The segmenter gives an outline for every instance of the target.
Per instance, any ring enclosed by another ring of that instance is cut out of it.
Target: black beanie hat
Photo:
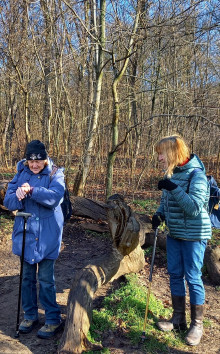
[[[34,140],[27,144],[26,151],[26,159],[29,160],[46,160],[47,158],[47,153],[45,147],[45,146],[41,141],[37,140]]]

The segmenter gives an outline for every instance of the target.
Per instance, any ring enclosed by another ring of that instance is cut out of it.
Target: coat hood
[[[191,153],[189,162],[182,166],[179,166],[174,169],[174,173],[182,172],[182,171],[186,172],[188,169],[190,173],[193,169],[197,168],[201,169],[204,173],[206,173],[204,164],[203,163],[200,159],[196,154],[192,154]]]

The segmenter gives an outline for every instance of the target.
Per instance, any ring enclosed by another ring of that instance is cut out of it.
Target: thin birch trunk
[[[112,193],[113,181],[113,168],[116,156],[116,149],[118,142],[118,138],[119,130],[118,126],[120,113],[120,106],[119,104],[117,88],[127,68],[129,61],[129,56],[132,52],[134,39],[134,34],[136,33],[139,21],[140,14],[138,10],[135,20],[132,33],[131,35],[126,58],[122,67],[122,68],[118,74],[115,74],[112,90],[113,98],[113,107],[112,130],[112,143],[111,150],[108,155],[107,174],[106,194],[106,198],[110,197]],[[115,68],[115,60],[113,55],[113,68]]]
[[[100,2],[100,22],[101,26],[100,31],[100,44],[98,44],[98,38],[96,43],[95,58],[94,58],[96,65],[96,86],[94,90],[93,106],[92,109],[90,123],[88,130],[87,140],[85,144],[85,151],[81,170],[78,174],[75,181],[74,188],[74,194],[79,196],[83,196],[84,189],[89,171],[91,163],[92,154],[96,136],[96,132],[98,123],[100,102],[101,96],[102,87],[103,71],[103,49],[105,45],[105,23],[106,1],[102,0]],[[94,25],[97,31],[96,19],[94,14]],[[96,1],[94,0],[94,9],[96,6]]]

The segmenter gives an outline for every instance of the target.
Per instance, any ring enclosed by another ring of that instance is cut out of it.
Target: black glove
[[[160,224],[162,220],[161,219],[157,214],[154,214],[152,218],[152,229],[155,230]]]
[[[169,191],[171,191],[175,189],[176,187],[177,189],[177,185],[174,183],[169,180],[171,179],[166,179],[168,178],[164,179],[163,179],[158,182],[158,188],[159,190],[164,189],[165,189]]]

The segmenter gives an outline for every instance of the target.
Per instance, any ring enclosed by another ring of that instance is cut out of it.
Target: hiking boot
[[[64,322],[60,322],[59,324],[46,324],[37,332],[37,336],[40,338],[44,339],[48,339],[52,337],[59,331],[64,327]]]
[[[187,344],[191,346],[194,346],[199,344],[203,333],[203,315],[204,305],[192,305],[191,303],[191,321],[190,328],[187,335],[185,339]]]
[[[38,319],[36,320],[30,320],[24,319],[19,326],[19,332],[23,334],[25,334],[30,333],[33,329],[38,323]]]
[[[173,312],[172,318],[170,320],[166,320],[160,321],[157,324],[158,328],[163,331],[168,331],[175,330],[179,331],[181,330],[185,331],[187,328],[186,320],[185,315],[185,296],[176,296],[172,295],[172,306],[174,311]]]

